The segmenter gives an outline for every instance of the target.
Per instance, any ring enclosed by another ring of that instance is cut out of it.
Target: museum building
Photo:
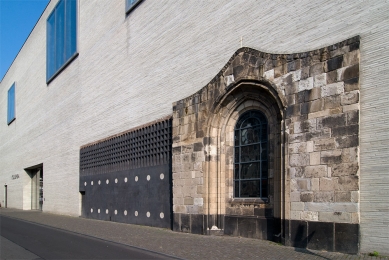
[[[185,1],[122,0],[112,1],[70,0],[51,0],[0,84],[0,166],[0,201],[2,206],[111,221],[167,228],[175,231],[206,235],[228,235],[271,240],[290,246],[355,254],[376,251],[388,255],[389,221],[389,156],[388,96],[386,88],[389,83],[389,4],[385,1],[376,1],[366,8],[365,2],[301,1],[297,4],[280,1]]]

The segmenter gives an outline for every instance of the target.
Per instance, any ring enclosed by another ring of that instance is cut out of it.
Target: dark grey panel
[[[318,222],[308,222],[308,235],[307,244],[308,242],[307,248],[317,250],[319,250],[334,251],[333,247],[334,239],[333,240],[334,234],[334,223]]]
[[[359,251],[359,224],[338,223],[334,223],[335,227],[335,251],[345,253],[353,254],[357,254]]]
[[[171,178],[170,165],[161,165],[159,166],[149,167],[129,170],[112,173],[108,173],[81,177],[80,186],[83,186],[85,191],[83,194],[82,205],[82,216],[89,218],[144,225],[171,228],[171,191],[170,186]]]

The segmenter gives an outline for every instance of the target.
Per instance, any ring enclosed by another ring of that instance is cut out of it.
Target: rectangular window
[[[8,101],[7,118],[7,124],[8,124],[12,123],[15,119],[15,82],[8,91]]]
[[[136,7],[142,0],[126,0],[126,13],[128,13]]]
[[[77,0],[60,0],[59,2],[47,19],[47,83],[62,70],[77,54]]]

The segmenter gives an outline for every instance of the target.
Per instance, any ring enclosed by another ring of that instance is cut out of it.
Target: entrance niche
[[[282,174],[281,167],[282,163],[281,154],[281,122],[282,118],[280,106],[275,97],[269,93],[270,87],[263,83],[242,82],[228,91],[215,107],[209,130],[210,133],[217,133],[216,140],[218,154],[217,171],[208,171],[210,179],[216,172],[218,181],[210,184],[210,190],[215,190],[218,197],[214,198],[211,193],[209,201],[215,201],[218,221],[215,223],[217,227],[224,230],[223,234],[272,240],[276,240],[281,232],[281,182]]]
[[[30,209],[33,210],[43,210],[43,204],[44,200],[43,195],[43,164],[38,164],[40,165],[33,166],[25,169],[25,170],[30,178],[30,198],[31,204]]]

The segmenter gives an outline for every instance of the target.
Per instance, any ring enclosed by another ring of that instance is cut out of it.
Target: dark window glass
[[[70,61],[77,53],[77,0],[61,0],[57,5],[49,16],[47,20],[47,82]]]
[[[127,13],[134,9],[142,0],[126,0],[126,13]]]
[[[245,113],[240,117],[235,127],[235,140],[234,159],[235,163],[234,174],[234,196],[243,198],[248,197],[252,197],[267,198],[268,194],[267,180],[268,178],[268,167],[267,144],[268,135],[267,130],[267,118],[259,111],[252,110]]]
[[[7,118],[7,124],[10,124],[15,118],[15,82],[8,91],[8,101]]]

